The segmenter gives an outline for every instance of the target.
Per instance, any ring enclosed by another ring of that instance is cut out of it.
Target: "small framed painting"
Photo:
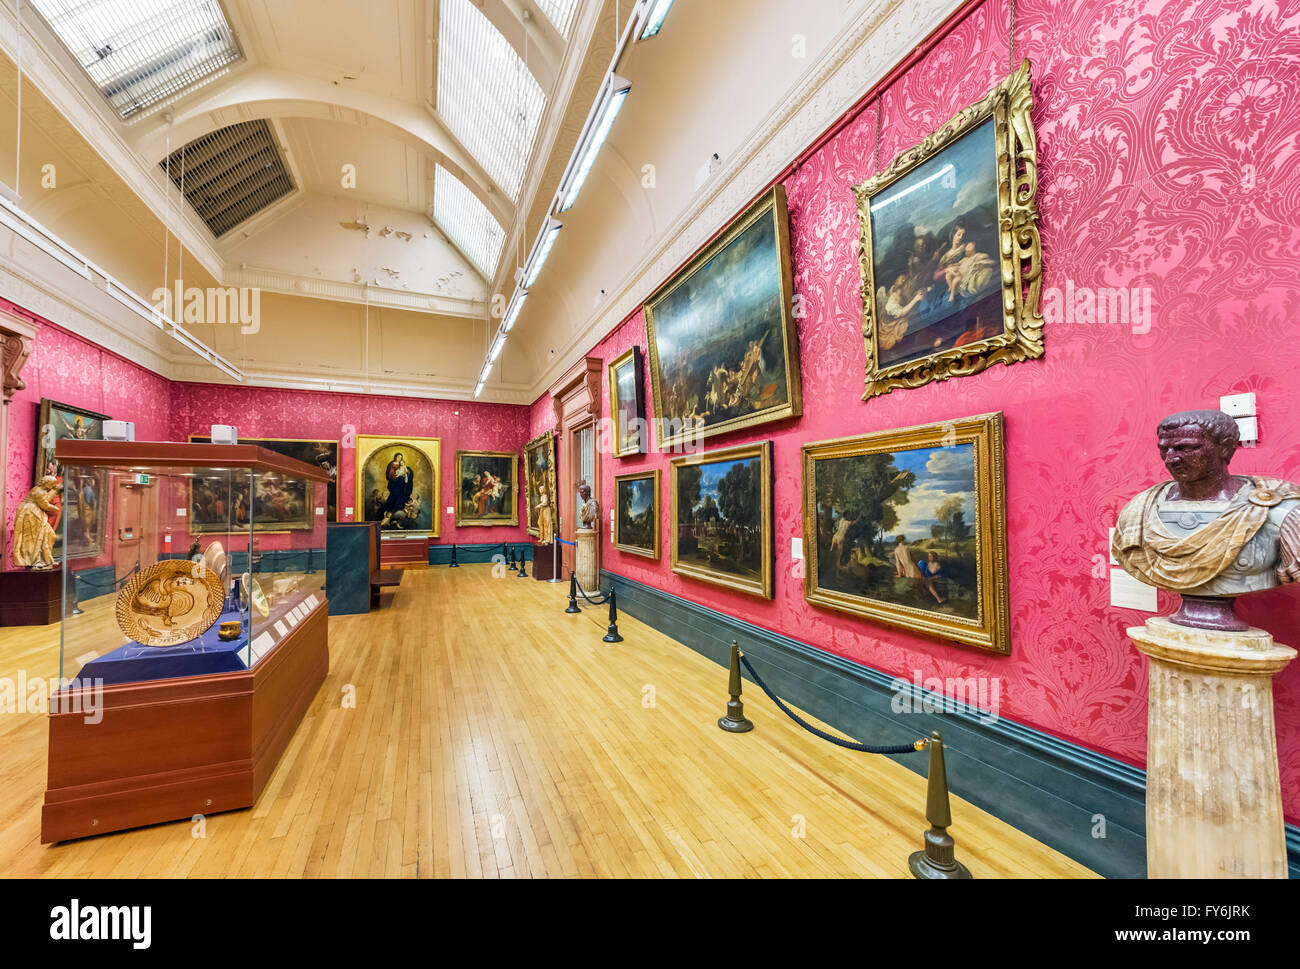
[[[1008,655],[1010,651],[1004,444],[1001,412],[802,446],[804,510],[805,598],[811,603],[961,644]]]
[[[773,518],[771,442],[762,442],[675,458],[671,461],[669,475],[672,572],[770,600],[773,594]]]
[[[914,147],[900,154],[885,170],[854,187],[860,223],[860,261],[866,369],[864,398],[979,372],[996,363],[1009,364],[1043,356],[1043,319],[1040,312],[1041,254],[1036,196],[1037,168],[1029,61],[1025,61],[1018,71]]]
[[[608,366],[609,404],[613,435],[612,452],[615,457],[643,454],[647,451],[648,429],[645,422],[645,408],[643,390],[643,358],[639,347],[634,346]]]
[[[614,480],[615,497],[614,546],[620,551],[656,560],[660,558],[660,513],[659,498],[660,470],[653,470],[616,476]]]
[[[458,490],[455,520],[456,527],[475,526],[518,525],[516,482],[518,478],[518,455],[512,452],[457,451],[455,474]]]

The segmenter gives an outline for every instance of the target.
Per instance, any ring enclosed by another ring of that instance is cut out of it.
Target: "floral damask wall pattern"
[[[796,292],[803,298],[804,417],[750,434],[728,435],[718,446],[768,438],[774,441],[776,516],[776,598],[764,603],[679,578],[663,566],[605,547],[604,567],[896,676],[1000,678],[1002,715],[1139,765],[1146,759],[1146,663],[1123,633],[1148,615],[1109,605],[1107,535],[1122,504],[1140,488],[1167,477],[1153,443],[1156,423],[1173,410],[1217,406],[1220,395],[1254,390],[1261,401],[1262,444],[1238,452],[1232,470],[1299,478],[1300,347],[1292,323],[1300,298],[1295,269],[1300,236],[1300,3],[1188,0],[1111,3],[1017,0],[1015,57],[1033,61],[1047,327],[1045,358],[861,402],[863,354],[856,215],[850,186],[871,174],[877,148],[875,100],[787,179]],[[791,559],[790,538],[801,536],[799,449],[806,442],[995,411],[1006,414],[1013,655],[986,656],[809,606],[802,597],[800,563]],[[1008,72],[1007,5],[988,0],[883,93],[881,165],[980,96]],[[1276,708],[1287,817],[1300,820],[1300,663],[1276,679]],[[1242,602],[1245,618],[1295,646],[1300,591],[1276,589]],[[593,351],[607,361],[646,337],[639,312],[621,325]],[[615,462],[617,473],[667,465],[667,456]],[[604,480],[604,506],[612,501],[612,473]],[[1161,612],[1175,608],[1162,593]]]

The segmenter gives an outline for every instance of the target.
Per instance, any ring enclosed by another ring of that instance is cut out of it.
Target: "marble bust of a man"
[[[1233,597],[1300,580],[1300,486],[1277,478],[1229,473],[1228,465],[1241,440],[1234,419],[1219,410],[1197,410],[1171,414],[1156,428],[1159,453],[1173,479],[1153,486],[1130,500],[1120,513],[1111,551],[1125,571],[1147,584],[1182,594],[1182,607],[1170,620],[1181,625],[1220,630],[1241,630],[1248,627],[1233,615]]]

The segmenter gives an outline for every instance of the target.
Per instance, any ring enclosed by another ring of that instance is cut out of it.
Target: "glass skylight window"
[[[504,231],[483,203],[458,179],[440,165],[435,169],[433,219],[447,236],[487,279],[492,279],[499,260],[504,241]]]
[[[550,22],[564,38],[568,39],[578,0],[535,0],[542,11]]]
[[[512,201],[517,201],[531,149],[537,133],[545,99],[542,90],[516,51],[469,0],[441,0],[438,57],[437,111],[450,130]]]
[[[242,56],[218,0],[27,0],[40,14],[122,119],[128,119],[211,80]]]

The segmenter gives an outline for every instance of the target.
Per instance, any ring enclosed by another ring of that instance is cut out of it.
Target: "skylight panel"
[[[437,112],[448,128],[513,202],[518,199],[531,149],[539,126],[545,99],[541,88],[513,48],[469,0],[442,0],[439,31]]]
[[[218,0],[27,0],[39,13],[122,119],[128,119],[161,105],[215,78],[242,55]]]
[[[433,219],[447,236],[487,279],[492,279],[499,260],[504,241],[504,231],[483,203],[458,179],[440,165],[435,169]]]
[[[578,0],[535,0],[549,21],[566,40],[568,39]]]

